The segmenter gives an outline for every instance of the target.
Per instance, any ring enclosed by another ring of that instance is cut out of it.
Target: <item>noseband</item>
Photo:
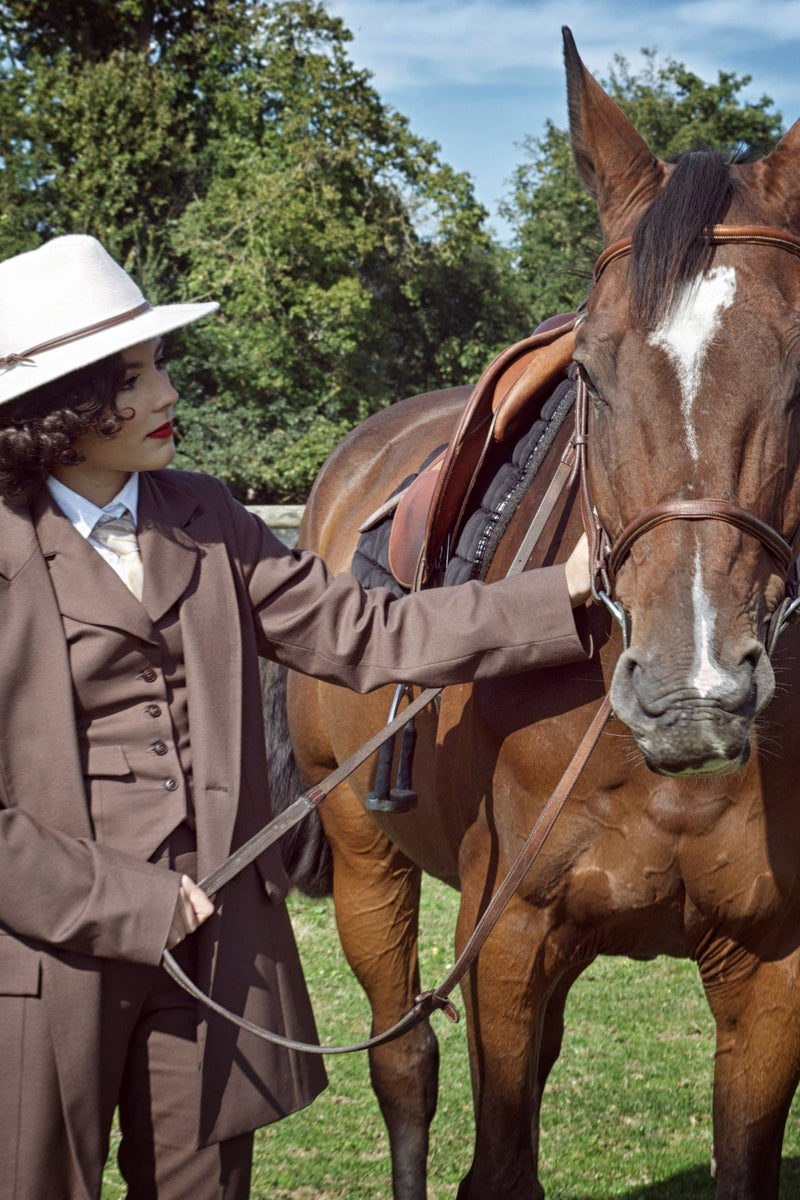
[[[581,512],[590,545],[593,596],[607,607],[622,629],[625,647],[629,640],[629,617],[620,602],[612,597],[613,580],[638,539],[664,522],[676,520],[716,520],[732,526],[760,541],[780,566],[786,582],[786,595],[770,619],[764,646],[771,655],[779,636],[800,608],[797,575],[798,537],[792,546],[765,521],[730,501],[715,498],[665,501],[648,509],[629,523],[613,543],[599,519],[590,491],[587,463],[588,425],[588,388],[580,372],[577,385],[575,436],[576,470],[580,483]],[[775,247],[800,258],[800,237],[765,227],[715,225],[708,240],[709,244],[749,243]],[[626,238],[608,247],[598,258],[594,272],[595,287],[607,267],[631,253],[632,238]]]

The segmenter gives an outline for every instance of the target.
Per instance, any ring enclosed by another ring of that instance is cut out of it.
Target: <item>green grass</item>
[[[569,998],[565,1044],[546,1091],[542,1124],[541,1173],[548,1200],[712,1200],[715,1191],[709,1175],[713,1054],[713,1025],[692,963],[663,959],[643,964],[621,959],[600,959],[580,978]],[[387,1200],[391,1195],[388,1141],[370,1084],[365,1053],[326,1058],[330,1087],[310,1108],[257,1135],[251,1200]],[[331,904],[291,895],[290,907],[323,1042],[345,1043],[368,1035],[368,1004],[345,962],[336,935]],[[428,1200],[452,1200],[472,1154],[472,1119],[464,1024],[454,1025],[437,1013],[433,1018],[442,1056],[438,1110],[432,1127]],[[458,897],[442,885],[428,879],[424,886],[421,953],[423,988],[442,981],[450,963]],[[796,1101],[786,1128],[781,1200],[800,1195],[800,1101]],[[109,1167],[102,1200],[119,1200],[124,1194],[114,1169]]]

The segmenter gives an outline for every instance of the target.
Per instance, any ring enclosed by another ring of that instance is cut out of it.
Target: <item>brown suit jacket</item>
[[[575,627],[560,567],[487,586],[475,583],[398,600],[380,591],[365,594],[351,576],[332,577],[315,555],[289,551],[215,479],[168,470],[141,477],[139,526],[146,581],[142,606],[121,592],[111,571],[107,586],[94,586],[64,553],[59,520],[39,521],[39,540],[31,513],[0,506],[0,996],[0,1019],[4,1020],[3,996],[40,995],[47,1011],[74,1151],[91,1194],[101,1169],[97,1101],[89,1083],[98,1076],[98,956],[158,964],[176,904],[178,876],[94,842],[76,734],[66,640],[48,571],[58,569],[62,610],[100,630],[123,630],[145,663],[153,648],[153,624],[179,603],[191,724],[199,876],[204,876],[269,818],[257,655],[365,692],[391,682],[450,683],[580,658],[584,652]],[[278,856],[272,849],[225,889],[224,904],[198,934],[199,983],[224,1004],[289,1037],[313,1037],[313,1020],[283,900],[287,884]],[[202,1024],[199,1042],[205,1090],[198,1139],[209,1143],[263,1125],[309,1102],[325,1083],[319,1059],[289,1054],[213,1018]],[[93,579],[101,582],[107,566],[97,557]]]

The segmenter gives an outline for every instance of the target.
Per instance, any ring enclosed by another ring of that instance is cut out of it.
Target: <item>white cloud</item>
[[[760,61],[770,45],[786,57],[789,42],[800,37],[800,0],[774,0],[766,22],[764,4],[751,0],[698,0],[689,4],[655,0],[643,14],[641,0],[543,0],[531,3],[520,0],[329,0],[329,6],[356,36],[350,52],[357,63],[373,72],[380,91],[399,92],[444,85],[481,87],[511,85],[560,86],[563,79],[560,25],[570,25],[583,60],[596,75],[606,75],[615,54],[621,54],[636,68],[641,62],[640,50],[645,45],[678,60],[705,78],[715,79],[719,68],[756,73],[746,66],[748,53],[758,52]]]
[[[768,7],[750,0],[697,0],[697,2],[677,5],[676,18],[695,28],[708,32],[728,34],[734,33],[739,37],[744,32],[763,42],[785,41],[800,39],[800,0],[774,0]]]
[[[654,47],[698,71],[707,64],[713,79],[725,53],[735,49],[739,56],[746,54],[740,43],[742,31],[754,37],[760,45],[785,43],[800,35],[800,0],[779,0],[771,7],[769,24],[764,21],[764,6],[753,0],[698,0],[689,5],[658,1],[644,9],[638,0],[544,0],[532,3],[521,0],[329,0],[329,6],[356,35],[352,51],[355,60],[373,72],[381,88],[393,91],[445,84],[482,86],[510,84],[551,83],[562,77],[560,25],[570,25],[583,59],[594,73],[605,74],[615,54],[622,54],[636,67],[643,46]]]
[[[571,28],[583,60],[596,76],[605,78],[617,53],[626,58],[635,72],[642,67],[641,47],[655,48],[660,56],[673,58],[708,82],[715,81],[720,70],[751,75],[754,81],[740,97],[751,102],[768,93],[788,123],[800,115],[800,0],[776,0],[766,9],[763,0],[324,0],[355,36],[347,52],[358,66],[371,72],[381,97],[409,117],[416,133],[440,143],[446,161],[472,175],[480,198],[492,211],[521,155],[518,147],[527,134],[540,135],[547,119],[566,125],[566,103],[561,34],[562,23]]]
[[[329,0],[329,6],[356,36],[351,52],[358,63],[373,71],[380,86],[393,91],[447,83],[462,85],[526,84],[543,71],[552,81],[563,76],[560,26],[570,25],[585,61],[594,70],[604,71],[617,51],[636,59],[643,41],[640,6],[631,4],[629,13],[620,3],[564,2],[525,3],[520,0],[346,0]],[[658,31],[653,20],[648,21],[647,44],[657,40]]]

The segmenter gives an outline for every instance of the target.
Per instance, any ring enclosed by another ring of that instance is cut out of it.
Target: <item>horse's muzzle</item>
[[[733,773],[742,767],[749,756],[749,740],[753,722],[774,694],[774,674],[768,657],[760,643],[750,639],[728,664],[706,664],[700,672],[695,664],[682,667],[679,654],[648,653],[633,645],[620,656],[612,681],[611,700],[616,715],[630,728],[649,768],[660,775],[706,777]]]

